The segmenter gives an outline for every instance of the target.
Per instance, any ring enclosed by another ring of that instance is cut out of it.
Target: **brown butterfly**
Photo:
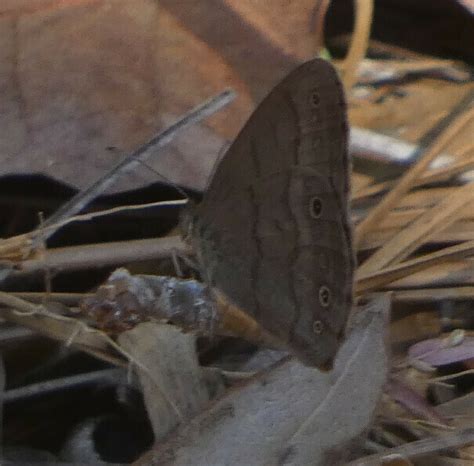
[[[207,283],[260,323],[262,327],[280,340],[306,364],[329,369],[341,344],[352,303],[352,290],[354,263],[349,210],[349,192],[350,162],[348,154],[348,134],[343,90],[334,68],[325,60],[315,59],[298,67],[276,86],[257,108],[217,166],[201,203],[193,209],[190,236]]]

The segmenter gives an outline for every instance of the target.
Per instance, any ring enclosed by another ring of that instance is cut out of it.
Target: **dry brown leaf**
[[[240,99],[224,120],[217,117],[211,122],[194,127],[151,163],[159,172],[177,182],[202,189],[227,135],[235,134],[250,108],[250,98],[235,73],[205,44],[200,43],[170,15],[151,0],[135,0],[132,7],[126,0],[76,2],[49,2],[31,10],[18,8],[0,18],[0,81],[5,84],[0,100],[0,147],[2,155],[1,174],[43,173],[80,188],[103,173],[123,157],[123,153],[138,146],[183,113],[227,85],[234,85],[241,93]],[[156,175],[142,167],[115,186],[113,190],[128,189],[156,181]],[[193,60],[182,60],[180,53],[188,54]],[[119,151],[110,151],[107,147],[117,147]],[[175,51],[179,43],[180,52]]]
[[[5,84],[0,100],[0,151],[3,157],[0,174],[43,173],[80,188],[103,173],[127,152],[141,144],[199,102],[229,86],[237,90],[239,98],[232,108],[187,131],[149,164],[169,179],[196,189],[203,189],[221,149],[239,130],[253,106],[277,80],[297,64],[314,56],[316,47],[311,32],[311,20],[315,7],[314,0],[305,0],[294,4],[283,1],[273,2],[272,6],[245,0],[220,2],[206,0],[188,5],[172,1],[136,0],[131,4],[128,0],[74,1],[30,1],[8,2],[0,19],[0,82]],[[115,186],[114,190],[129,189],[156,181],[156,177],[143,167]],[[107,147],[117,147],[119,151],[109,151]]]

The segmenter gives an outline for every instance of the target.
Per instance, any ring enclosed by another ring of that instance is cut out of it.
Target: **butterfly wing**
[[[255,111],[218,165],[203,200],[196,210],[193,231],[193,240],[206,281],[225,295],[231,301],[253,317],[267,330],[282,341],[306,363],[320,367],[330,367],[341,342],[352,303],[353,259],[349,210],[349,185],[350,167],[347,146],[347,124],[342,86],[333,67],[326,61],[315,59],[300,66],[275,87]]]

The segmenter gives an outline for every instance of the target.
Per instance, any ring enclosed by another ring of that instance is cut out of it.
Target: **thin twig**
[[[175,402],[170,398],[162,387],[160,381],[151,373],[149,369],[136,359],[121,346],[105,333],[100,330],[89,327],[86,323],[78,319],[54,314],[48,311],[44,306],[32,304],[6,293],[0,291],[0,303],[11,308],[15,309],[19,316],[25,315],[27,317],[34,316],[45,317],[54,321],[63,322],[72,326],[74,333],[74,339],[78,338],[82,335],[93,335],[101,340],[131,363],[148,375],[157,387],[164,400],[170,405],[177,415],[181,418],[182,414]],[[62,341],[66,344],[67,340]]]
[[[8,390],[2,395],[3,402],[12,402],[36,396],[44,395],[62,390],[66,390],[109,380],[116,380],[121,376],[125,378],[126,371],[122,368],[113,368],[76,375],[37,383],[14,389]]]
[[[177,251],[183,254],[187,253],[188,249],[179,236],[171,236],[159,238],[102,243],[47,249],[38,258],[26,260],[18,264],[19,270],[16,274],[31,273],[44,270],[48,267],[56,272],[91,269],[121,265],[131,262],[167,258]]]
[[[54,232],[67,225],[76,222],[80,222],[89,221],[96,218],[112,215],[123,212],[147,209],[157,207],[178,206],[185,205],[188,201],[184,198],[179,200],[159,201],[155,202],[120,206],[104,210],[74,216],[53,224],[48,227],[40,227],[32,233],[45,233],[49,230]]]
[[[163,147],[172,141],[177,134],[184,129],[192,125],[213,114],[231,102],[235,98],[235,93],[231,90],[227,90],[222,93],[214,97],[202,104],[180,119],[175,123],[161,132],[121,161],[113,168],[91,185],[78,193],[66,203],[44,222],[40,231],[35,235],[32,246],[34,247],[45,241],[54,234],[56,230],[51,230],[47,228],[54,224],[59,223],[81,211],[84,207],[116,181],[123,174],[132,170],[139,164],[138,159],[142,161],[151,155],[152,149],[156,150]]]
[[[93,293],[72,293],[62,292],[51,292],[48,296],[48,301],[53,302],[58,302],[67,306],[72,307],[77,307],[81,301],[87,298],[94,296]],[[39,304],[40,303],[44,304],[46,296],[46,292],[12,292],[11,294],[16,297],[30,302]]]

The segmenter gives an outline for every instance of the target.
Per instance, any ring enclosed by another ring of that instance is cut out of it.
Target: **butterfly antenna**
[[[48,228],[63,221],[79,212],[89,203],[127,172],[131,171],[137,163],[150,155],[152,148],[156,150],[162,148],[172,140],[177,133],[193,124],[194,124],[213,114],[231,102],[236,96],[235,92],[231,90],[227,90],[210,99],[192,110],[166,129],[162,131],[137,149],[131,154],[120,161],[109,171],[87,187],[80,191],[61,207],[42,224],[42,228],[36,231],[32,240],[32,248],[45,241],[56,232],[58,228]]]
[[[137,161],[146,168],[165,181],[168,185],[172,187],[187,200],[189,201],[189,197],[185,191],[183,189],[168,178],[152,167],[144,161],[138,159]]]

